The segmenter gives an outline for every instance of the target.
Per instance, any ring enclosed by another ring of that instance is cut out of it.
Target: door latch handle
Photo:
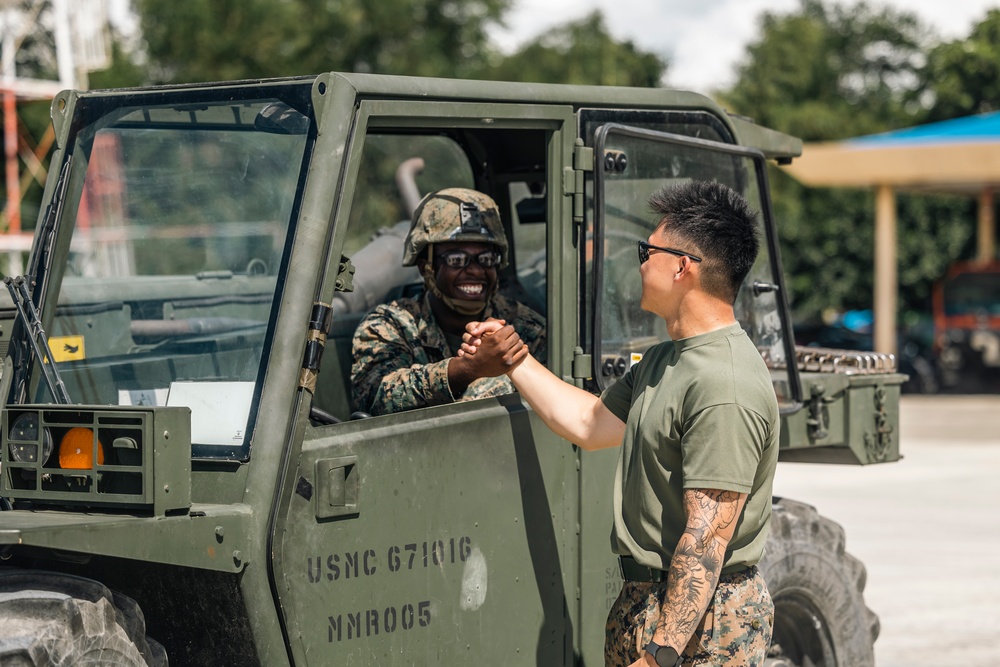
[[[334,517],[359,515],[360,472],[356,455],[342,457],[316,460],[315,469],[315,477],[318,491],[314,496],[316,505],[315,509],[317,519],[325,519]]]

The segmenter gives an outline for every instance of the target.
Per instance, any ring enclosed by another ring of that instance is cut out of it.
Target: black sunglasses
[[[670,248],[653,245],[645,241],[638,241],[638,254],[640,266],[648,260],[650,256],[649,252],[651,249],[666,252],[677,256],[686,257],[695,262],[701,262],[702,258],[686,252]]]
[[[442,263],[447,267],[457,269],[467,267],[474,257],[479,265],[484,268],[491,268],[499,266],[502,258],[501,253],[494,250],[490,250],[474,255],[464,251],[454,251],[442,253],[435,256],[435,259]]]

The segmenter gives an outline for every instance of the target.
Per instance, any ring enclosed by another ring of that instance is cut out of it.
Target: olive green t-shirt
[[[759,352],[738,323],[709,333],[655,345],[600,397],[611,412],[627,423],[614,484],[614,522],[611,547],[616,554],[629,555],[645,566],[666,570],[687,522],[682,497],[684,489],[701,488],[731,491],[749,494],[726,554],[722,572],[733,572],[757,563],[762,555],[771,513],[772,483],[777,460],[779,419],[777,403],[769,373]]]

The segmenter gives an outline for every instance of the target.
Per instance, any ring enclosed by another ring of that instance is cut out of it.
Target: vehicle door
[[[332,267],[344,252],[355,264],[354,293],[333,295],[332,280],[323,300],[333,304],[333,319],[314,399],[342,423],[306,425],[301,451],[288,475],[274,537],[276,583],[292,652],[298,664],[573,664],[577,627],[578,545],[576,527],[579,510],[576,451],[547,430],[516,394],[424,408],[388,415],[350,420],[350,375],[352,333],[360,318],[376,304],[420,291],[420,277],[397,268],[402,258],[402,238],[414,196],[445,186],[476,187],[494,195],[506,215],[515,215],[514,182],[520,169],[538,174],[539,164],[514,164],[521,142],[536,142],[546,196],[541,236],[550,274],[563,262],[574,272],[572,281],[540,285],[548,311],[548,364],[562,376],[576,335],[562,335],[560,321],[576,323],[575,254],[563,224],[571,198],[563,194],[563,166],[571,163],[576,122],[569,107],[363,100],[358,105],[343,178],[341,203],[335,212]],[[421,170],[385,159],[383,147],[412,141]],[[380,193],[378,179],[401,167],[402,191]],[[373,218],[381,228],[372,233]]]

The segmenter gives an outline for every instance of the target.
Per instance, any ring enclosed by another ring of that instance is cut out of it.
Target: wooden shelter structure
[[[875,248],[874,341],[877,352],[895,353],[898,286],[896,192],[900,190],[967,195],[978,199],[977,261],[987,263],[996,259],[995,193],[1000,187],[1000,111],[933,123],[837,142],[805,144],[803,156],[784,168],[796,179],[809,186],[875,188]]]

